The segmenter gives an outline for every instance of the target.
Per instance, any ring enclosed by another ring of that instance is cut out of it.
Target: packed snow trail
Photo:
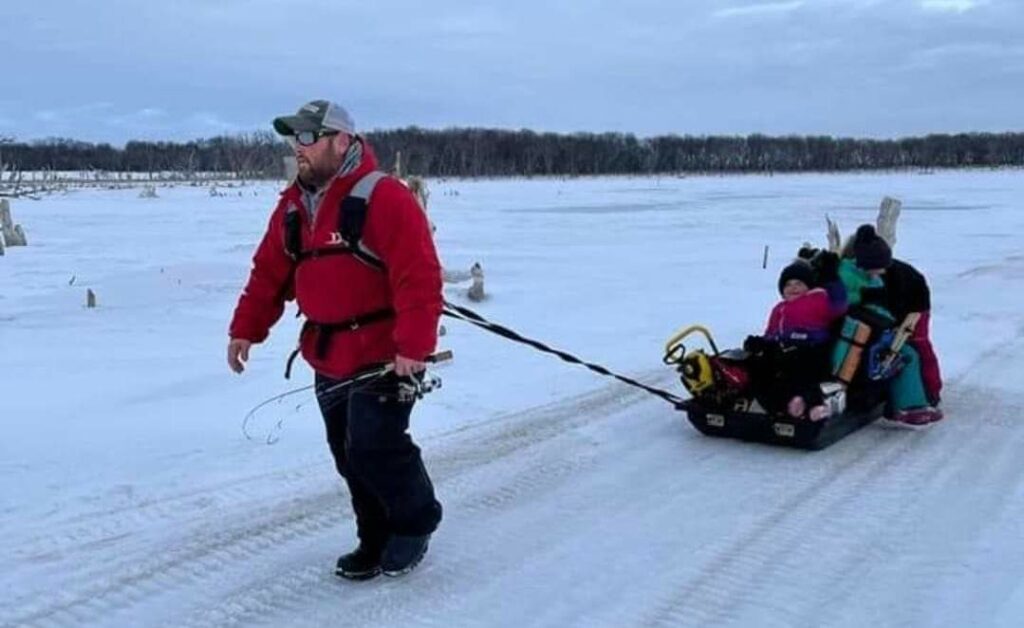
[[[334,556],[348,547],[352,525],[339,488],[323,481],[321,470],[299,469],[252,479],[266,494],[265,500],[232,486],[213,490],[230,494],[211,514],[195,496],[136,510],[93,514],[88,528],[113,531],[113,537],[82,542],[73,530],[66,531],[67,547],[25,558],[52,570],[53,590],[4,606],[2,625],[337,625],[421,626],[458,624],[555,625],[862,625],[865,615],[880,624],[996,624],[1006,601],[1024,578],[1024,549],[1018,543],[1024,520],[1024,467],[1018,460],[1024,444],[1024,395],[984,384],[994,372],[1024,370],[1024,341],[1020,336],[1003,349],[979,357],[966,376],[949,384],[946,421],[920,433],[870,426],[823,452],[807,453],[702,437],[663,404],[619,385],[432,439],[424,445],[448,514],[422,567],[404,579],[353,583],[335,579],[329,567]],[[161,533],[147,541],[147,522],[158,522]],[[61,530],[49,530],[46,537],[61,540]]]

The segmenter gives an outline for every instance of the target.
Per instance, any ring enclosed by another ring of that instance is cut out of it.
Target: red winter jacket
[[[764,333],[765,337],[779,341],[805,342],[814,344],[825,342],[830,338],[830,325],[845,312],[847,306],[845,290],[839,281],[828,284],[825,288],[815,288],[790,301],[783,300],[776,304],[772,310]]]
[[[366,143],[361,163],[354,172],[331,180],[322,196],[312,226],[296,181],[283,191],[264,236],[254,254],[251,274],[238,302],[229,329],[230,337],[262,342],[283,312],[285,301],[296,297],[301,312],[316,323],[336,323],[389,307],[396,312],[393,318],[364,325],[357,330],[334,333],[325,355],[317,359],[315,348],[318,331],[311,328],[301,335],[302,354],[316,372],[340,379],[371,363],[392,361],[397,355],[421,361],[435,349],[438,323],[442,308],[441,269],[426,216],[408,189],[393,177],[381,178],[369,199],[362,242],[386,264],[386,273],[371,267],[351,255],[331,255],[308,259],[299,264],[291,278],[294,262],[285,249],[284,214],[294,204],[301,215],[302,250],[328,246],[339,226],[339,204],[361,177],[377,168],[377,161]]]

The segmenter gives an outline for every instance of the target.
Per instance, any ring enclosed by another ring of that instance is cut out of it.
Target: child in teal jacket
[[[883,306],[885,287],[882,276],[892,261],[892,252],[885,240],[878,236],[871,225],[862,225],[857,231],[851,246],[853,258],[846,257],[840,262],[839,276],[847,291],[847,302],[852,309],[858,306],[869,310],[896,325],[895,317]],[[941,411],[929,405],[921,373],[921,361],[917,352],[908,342],[900,350],[900,357],[904,366],[890,382],[889,391],[893,419],[905,423],[919,425],[939,421],[942,417]]]

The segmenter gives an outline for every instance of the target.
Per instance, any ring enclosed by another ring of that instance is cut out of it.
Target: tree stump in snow
[[[878,216],[876,220],[876,230],[879,236],[885,240],[891,248],[895,249],[896,239],[896,225],[901,211],[902,203],[897,199],[886,196],[881,202]]]
[[[828,250],[838,254],[842,252],[842,242],[839,230],[836,222],[835,222],[826,214]]]
[[[478,261],[470,268],[470,274],[473,282],[466,294],[470,300],[476,302],[482,301],[486,296],[484,289],[484,274],[481,266]]]
[[[155,185],[146,185],[139,194],[139,198],[156,198],[158,197]]]
[[[429,195],[429,191],[424,180],[418,176],[412,176],[408,178],[407,183],[408,188],[412,193],[425,212],[428,207]]]
[[[91,289],[87,289],[86,296],[86,308],[96,308],[96,295]]]
[[[288,181],[292,181],[297,177],[298,171],[297,161],[295,157],[291,155],[287,155],[282,157],[283,166],[286,180]]]
[[[21,226],[14,223],[11,213],[10,204],[7,199],[0,199],[0,231],[7,247],[20,246],[26,246],[27,242],[24,231]]]
[[[902,204],[900,200],[886,196],[881,201],[875,224],[877,234],[888,243],[891,249],[895,248],[896,240],[896,226],[901,210]],[[830,217],[826,216],[828,230],[827,237],[829,245],[829,250],[839,253],[841,257],[853,258],[853,235],[849,236],[841,245],[840,233],[837,225]]]

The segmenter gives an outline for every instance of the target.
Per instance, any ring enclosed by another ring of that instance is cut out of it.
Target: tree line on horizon
[[[615,174],[822,172],[912,168],[1001,167],[1024,165],[1024,133],[975,133],[941,134],[895,139],[860,139],[825,136],[690,136],[668,135],[644,138],[622,133],[539,133],[534,131],[463,128],[432,130],[411,127],[366,133],[384,169],[391,168],[400,150],[403,173],[437,177],[521,176],[577,176]],[[53,171],[227,173],[246,178],[270,178],[284,176],[283,158],[292,152],[273,132],[260,132],[182,142],[156,141],[128,141],[124,147],[59,138],[20,143],[9,138],[0,143],[0,161],[10,169],[25,171]]]

